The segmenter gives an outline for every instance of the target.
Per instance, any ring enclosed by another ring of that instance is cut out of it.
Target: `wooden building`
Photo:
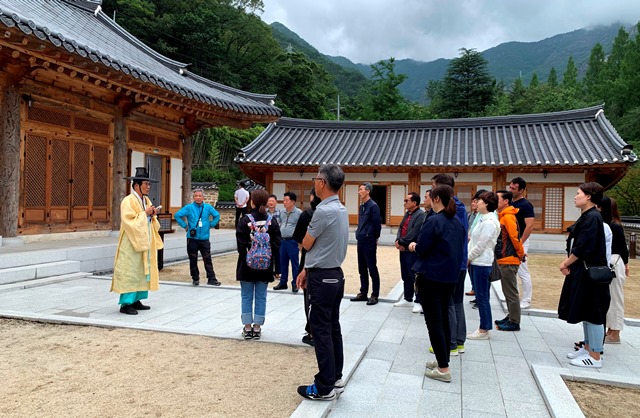
[[[0,128],[0,234],[9,237],[26,234],[119,228],[119,203],[131,188],[122,178],[133,172],[137,166],[148,166],[152,176],[161,181],[152,187],[151,197],[155,205],[163,205],[165,210],[174,211],[189,201],[191,166],[191,134],[205,127],[230,126],[239,128],[276,121],[282,112],[274,105],[275,95],[261,95],[238,90],[210,81],[190,72],[187,65],[167,58],[152,50],[115,23],[101,11],[100,0],[0,0]]]
[[[365,180],[375,185],[371,196],[380,206],[384,224],[397,227],[404,215],[403,200],[408,192],[417,191],[422,196],[431,186],[431,178],[437,173],[448,173],[455,178],[457,195],[468,206],[477,189],[497,190],[506,188],[513,177],[521,176],[528,182],[527,197],[536,209],[535,228],[537,232],[557,233],[564,230],[580,216],[572,201],[578,185],[587,181],[596,181],[609,188],[616,184],[637,159],[630,146],[622,140],[605,116],[601,105],[592,108],[544,114],[444,120],[368,122],[315,121],[284,118],[272,124],[235,159],[248,176],[279,196],[289,189],[308,197],[312,178],[321,164],[333,163],[341,166],[346,173],[346,183],[339,196],[348,210],[351,224],[357,224],[358,202],[357,188]]]

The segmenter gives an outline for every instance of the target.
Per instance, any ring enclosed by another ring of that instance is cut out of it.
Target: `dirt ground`
[[[592,383],[571,381],[565,380],[565,383],[576,400],[582,411],[587,418],[598,417],[637,416],[637,406],[640,402],[640,390]]]
[[[89,417],[112,416],[187,417],[201,416],[214,417],[288,417],[297,407],[302,399],[295,393],[297,385],[310,382],[315,371],[315,356],[312,348],[287,346],[248,341],[240,341],[132,330],[45,324],[23,321],[0,319],[0,372],[3,382],[0,386],[0,417]]]
[[[44,324],[13,320],[0,319],[0,376],[5,383],[0,385],[0,416],[15,417],[48,416],[144,416],[279,417],[290,416],[302,399],[294,392],[297,385],[309,382],[316,369],[314,351],[308,347],[294,347],[257,342],[251,342],[120,329]],[[567,382],[586,416],[628,416],[629,406],[640,402],[638,391],[608,386]],[[534,282],[534,308],[555,309],[563,280],[557,268],[562,259],[561,255],[531,254],[530,265]],[[400,280],[397,251],[392,247],[380,247],[378,253],[382,295],[386,295]],[[637,279],[640,269],[640,260],[631,260],[631,276],[625,287],[627,317],[640,318],[640,291]],[[237,285],[235,278],[236,254],[215,257],[214,264],[218,279],[226,285]],[[344,268],[346,277],[345,294],[356,294],[359,289],[355,246],[350,246]],[[161,273],[161,280],[191,281],[187,262],[166,267]],[[201,261],[201,283],[206,283]],[[603,407],[607,408],[600,411],[589,409]]]

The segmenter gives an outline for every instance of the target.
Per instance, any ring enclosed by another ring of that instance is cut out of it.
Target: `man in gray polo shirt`
[[[298,292],[296,281],[299,271],[299,249],[298,244],[293,238],[293,234],[298,221],[302,212],[296,205],[297,195],[293,192],[285,192],[283,202],[285,210],[280,212],[280,218],[279,223],[282,239],[280,249],[280,254],[281,274],[279,283],[272,288],[275,290],[287,289],[289,266],[291,262],[292,278],[292,290],[294,293]]]
[[[314,179],[315,194],[323,200],[317,207],[302,243],[306,251],[305,270],[299,274],[297,281],[299,287],[303,288],[308,287],[310,306],[309,320],[314,339],[316,356],[319,370],[315,377],[314,384],[299,386],[297,390],[302,397],[314,400],[334,400],[337,394],[344,390],[344,384],[342,380],[342,372],[344,360],[343,351],[343,343],[339,319],[340,305],[344,292],[344,276],[341,266],[346,256],[349,228],[349,223],[346,208],[340,203],[337,194],[344,182],[344,173],[338,165],[328,164],[320,167],[318,174]]]

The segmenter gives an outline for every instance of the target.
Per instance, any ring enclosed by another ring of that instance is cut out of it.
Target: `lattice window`
[[[27,135],[25,149],[24,187],[25,199],[25,208],[45,207],[46,194],[46,178],[45,169],[47,150],[47,138],[31,135]]]
[[[93,206],[107,206],[108,192],[108,178],[109,174],[108,157],[108,148],[106,147],[94,146],[93,182]]]
[[[54,125],[70,128],[71,126],[71,117],[69,114],[61,112],[38,106],[33,106],[28,109],[28,119]]]
[[[73,174],[73,206],[89,206],[89,176],[90,154],[90,145],[85,143],[79,143],[74,143]]]
[[[563,189],[560,187],[547,187],[545,191],[545,229],[562,229],[563,225]]]
[[[455,190],[456,188],[456,195],[461,202],[465,204],[467,210],[470,210],[471,201],[475,193],[474,190],[474,186],[462,185],[456,185]]]
[[[535,215],[534,220],[537,221],[542,221],[542,216],[543,216],[541,208],[543,207],[543,199],[545,187],[541,186],[534,186],[528,185],[526,192],[526,197],[533,206]]]
[[[51,206],[69,206],[69,144],[67,141],[57,140],[51,140]]]
[[[129,139],[132,141],[151,145],[155,145],[155,136],[144,132],[138,131],[131,129],[129,132]]]
[[[75,128],[79,130],[96,134],[105,136],[109,136],[109,124],[98,120],[87,118],[79,117],[75,116]]]

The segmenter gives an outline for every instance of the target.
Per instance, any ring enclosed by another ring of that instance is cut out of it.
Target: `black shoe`
[[[474,299],[468,302],[471,304],[475,304],[477,303],[477,299]]]
[[[288,288],[286,284],[278,284],[271,289],[276,290],[286,290]]]
[[[336,398],[336,394],[334,389],[331,390],[331,392],[325,395],[320,395],[317,389],[315,384],[307,386],[299,386],[297,389],[298,394],[303,397],[307,399],[313,400],[328,401],[334,400]]]
[[[194,280],[192,283],[193,286],[199,286],[200,282],[199,284],[199,280]]]
[[[131,305],[121,305],[120,309],[120,313],[123,313],[129,315],[137,315],[138,313],[138,311]]]
[[[496,329],[500,330],[501,331],[520,331],[520,325],[516,323],[509,321],[507,321],[496,325]]]
[[[136,301],[135,303],[131,305],[131,306],[137,310],[149,310],[151,306],[143,305],[140,301]]]
[[[216,279],[211,279],[213,280],[208,280],[207,284],[213,286],[219,286],[222,284]]]
[[[257,330],[256,331],[255,328],[252,331],[252,339],[257,340],[259,340],[261,337],[261,329]]]
[[[363,293],[358,293],[356,296],[350,299],[351,301],[355,302],[366,301],[364,302],[368,301],[368,300],[367,296],[362,294]]]
[[[313,338],[310,334],[307,334],[302,337],[302,342],[311,346],[315,346],[315,344]]]
[[[509,316],[507,315],[506,317],[500,320],[496,320],[493,322],[497,325],[499,325],[503,323],[509,322]]]
[[[374,305],[378,303],[378,297],[372,296],[367,300],[367,305]]]
[[[243,328],[242,335],[242,337],[246,340],[254,339],[253,338],[254,336],[253,329],[247,330]]]
[[[294,293],[298,293],[298,288],[295,286],[292,287],[292,292]]]

